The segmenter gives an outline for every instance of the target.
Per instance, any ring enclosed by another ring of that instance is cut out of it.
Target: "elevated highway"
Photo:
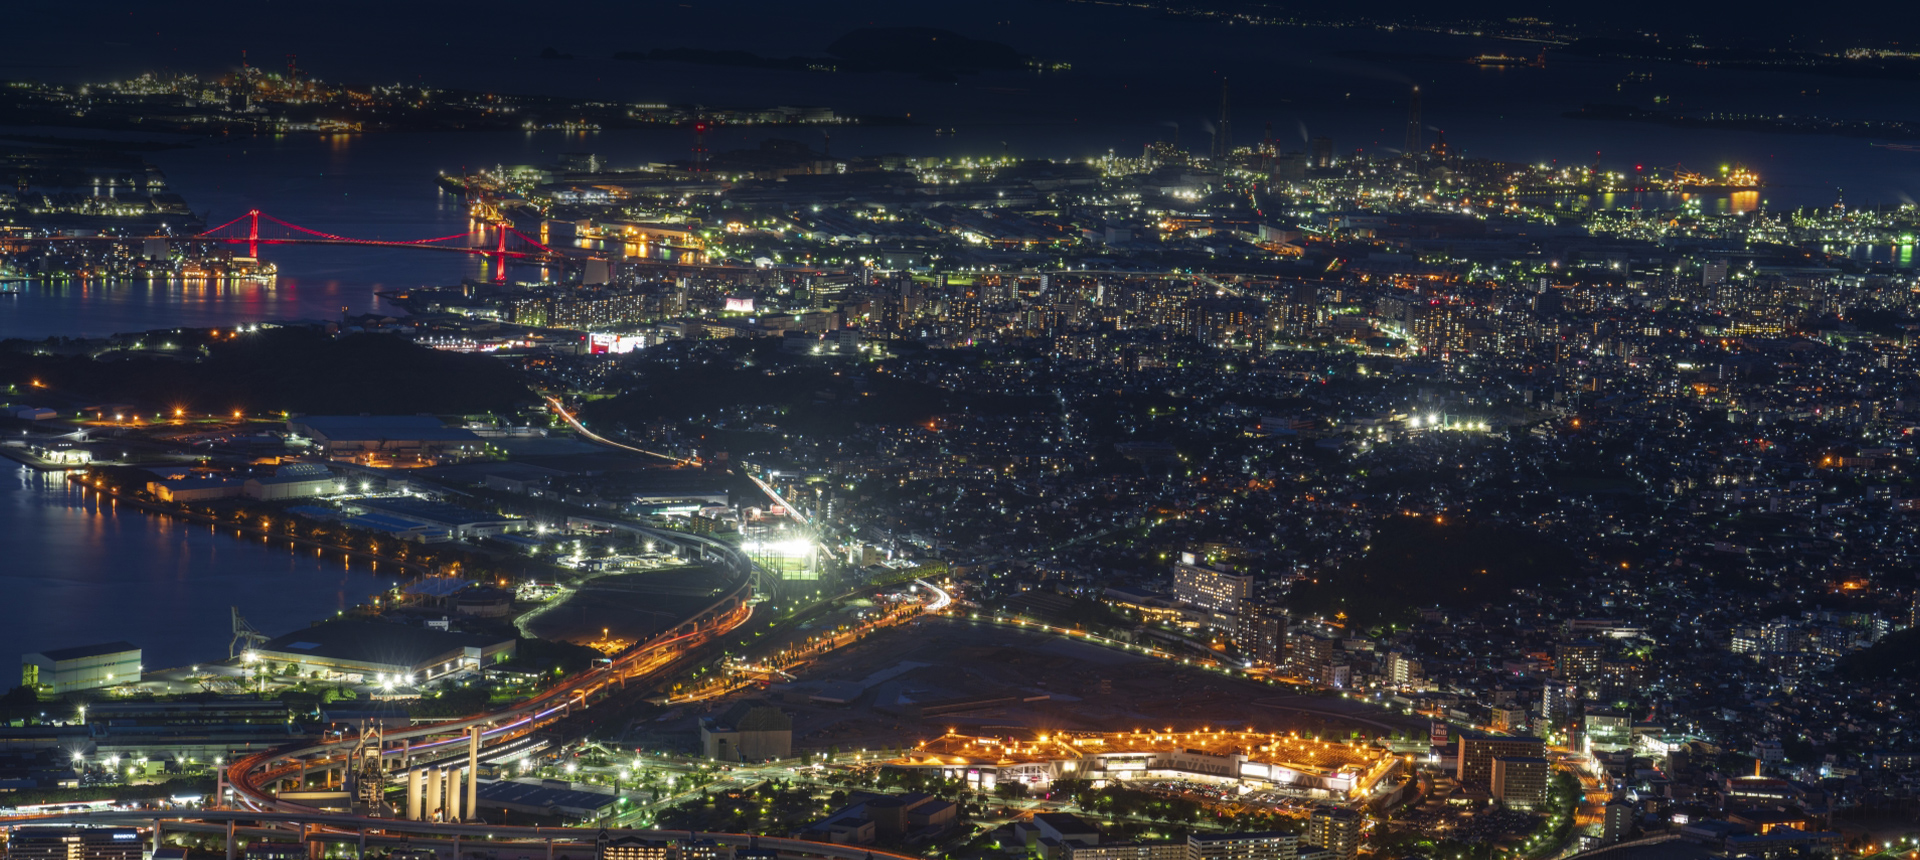
[[[303,781],[310,773],[339,771],[342,785],[355,762],[359,738],[280,748],[239,759],[221,773],[233,803],[221,809],[75,812],[0,819],[0,828],[27,825],[115,825],[145,828],[156,848],[167,831],[223,838],[227,860],[235,860],[242,839],[306,842],[311,856],[322,856],[327,845],[350,846],[357,857],[371,846],[450,849],[454,860],[476,856],[497,860],[555,860],[562,852],[571,860],[593,856],[599,829],[525,826],[406,818],[331,812],[279,798],[274,789],[283,782]],[[515,743],[591,704],[603,694],[659,671],[697,647],[732,631],[749,617],[756,568],[751,560],[733,546],[701,536],[621,524],[625,527],[691,550],[731,574],[736,585],[684,622],[551,690],[499,711],[386,733],[377,750],[382,772],[403,774],[413,767],[434,767],[472,743],[467,730],[477,729],[484,749],[506,750],[526,743]],[[657,842],[703,840],[740,848],[770,849],[795,860],[914,860],[918,858],[855,846],[749,834],[614,828],[604,831],[613,838],[630,836]],[[951,598],[930,583],[923,582],[932,603],[945,607]],[[371,744],[361,755],[374,754]]]
[[[556,687],[500,711],[384,733],[379,751],[383,770],[406,772],[417,760],[457,751],[449,745],[469,743],[468,729],[479,728],[481,745],[492,746],[518,740],[589,705],[599,696],[654,673],[695,648],[735,629],[749,617],[755,579],[753,562],[733,547],[703,536],[633,526],[629,527],[653,539],[694,550],[702,559],[727,571],[734,584],[729,590],[683,622]],[[344,785],[359,738],[347,737],[334,741],[263,752],[234,761],[222,775],[237,807],[254,811],[296,814],[323,814],[317,809],[277,798],[274,789],[283,782],[303,782],[308,774],[338,772]]]
[[[552,860],[558,851],[592,852],[599,829],[410,821],[316,812],[207,810],[187,812],[140,811],[75,813],[12,822],[18,824],[116,825],[147,828],[155,846],[166,831],[225,836],[229,860],[236,856],[239,837],[356,845],[362,854],[369,845],[451,846],[457,860],[463,851],[483,854],[496,860]],[[783,856],[827,860],[925,860],[859,846],[746,834],[697,831],[609,828],[606,835],[613,838],[631,836],[653,841],[709,840],[738,848],[772,849]]]

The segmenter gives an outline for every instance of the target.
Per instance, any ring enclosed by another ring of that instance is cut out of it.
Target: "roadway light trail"
[[[664,634],[529,700],[498,711],[389,733],[386,741],[424,739],[483,725],[482,737],[497,742],[512,741],[556,717],[590,705],[593,696],[630,679],[643,678],[684,656],[689,650],[733,631],[752,614],[744,595],[751,592],[751,578],[744,575],[734,592],[716,601],[676,629],[693,629]],[[227,781],[240,805],[306,815],[316,810],[277,798],[267,787],[281,779],[340,764],[351,740],[255,753],[226,768]],[[734,549],[706,538],[658,533],[660,539],[694,541],[726,555],[737,573],[750,569],[751,561]],[[443,737],[413,746],[383,749],[380,756],[407,756],[464,739]]]
[[[564,419],[574,430],[585,438],[600,444],[673,461],[680,465],[699,465],[695,460],[678,457],[637,447],[612,440],[592,432],[584,427],[573,414],[566,410],[559,400],[552,396],[544,396],[554,411]]]
[[[944,609],[952,603],[950,595],[944,590],[923,579],[914,579],[915,583],[926,588],[935,594],[935,599],[925,607],[925,611],[936,612]]]
[[[781,496],[770,484],[747,472],[747,477],[757,485],[772,501],[783,509],[787,515],[793,518],[802,525],[810,525],[810,519]]]

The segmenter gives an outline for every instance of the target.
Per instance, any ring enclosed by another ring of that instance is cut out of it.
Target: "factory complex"
[[[1010,780],[1040,789],[1059,779],[1078,778],[1100,783],[1112,780],[1178,779],[1228,782],[1296,792],[1305,797],[1342,801],[1364,798],[1401,768],[1403,759],[1386,750],[1369,746],[1308,739],[1297,735],[1243,731],[1147,732],[1068,732],[1038,735],[1030,739],[962,735],[952,731],[922,743],[887,767],[938,770],[946,779],[961,778],[982,790]]]

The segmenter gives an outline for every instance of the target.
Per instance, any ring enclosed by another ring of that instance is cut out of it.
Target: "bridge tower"
[[[257,259],[258,255],[260,209],[253,209],[248,212],[249,220],[249,238],[248,243],[249,255]]]
[[[498,235],[494,257],[495,261],[494,282],[499,283],[505,283],[507,279],[506,259],[508,227],[504,222],[496,225],[495,229]]]

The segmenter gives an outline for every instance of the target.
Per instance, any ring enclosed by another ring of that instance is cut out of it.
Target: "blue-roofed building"
[[[453,534],[447,529],[403,518],[374,513],[368,513],[346,518],[343,522],[348,526],[421,543],[438,543],[452,540]]]
[[[315,505],[300,505],[288,507],[285,512],[291,515],[326,521],[336,520],[340,518],[338,511],[332,508]]]

